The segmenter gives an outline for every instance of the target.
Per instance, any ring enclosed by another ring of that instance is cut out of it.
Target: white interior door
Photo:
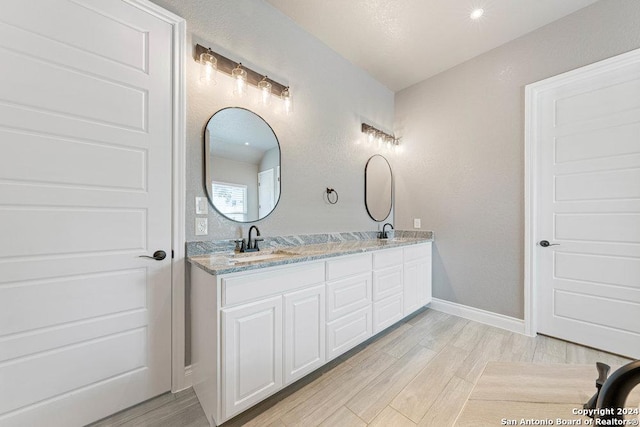
[[[537,122],[535,129],[538,153],[536,161],[538,211],[536,220],[537,292],[537,320],[538,332],[640,359],[640,54],[636,52],[625,56],[626,60],[609,60],[610,66],[573,71],[570,76],[537,91]],[[542,240],[548,241],[550,246],[540,246]]]
[[[171,26],[123,1],[85,0],[4,0],[0,17],[0,276],[0,426],[80,426],[171,389],[171,328],[170,305],[171,275]],[[168,253],[163,261],[138,257],[158,250]]]
[[[270,213],[273,209],[275,203],[274,194],[275,196],[274,187],[275,183],[274,178],[274,169],[272,168],[258,173],[258,194],[259,214],[259,218],[262,218]]]

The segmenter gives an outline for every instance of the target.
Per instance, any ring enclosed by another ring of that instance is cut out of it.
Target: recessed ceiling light
[[[480,8],[476,8],[478,9],[473,10],[470,15],[470,18],[476,20],[482,17],[484,13],[484,9]]]
[[[247,146],[251,144],[249,142],[245,142],[244,145]]]

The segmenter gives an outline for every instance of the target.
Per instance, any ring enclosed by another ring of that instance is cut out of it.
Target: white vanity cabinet
[[[192,364],[194,388],[211,425],[219,425],[391,325],[429,302],[431,294],[431,242],[369,252],[218,275],[211,275],[192,263],[190,271],[192,324]]]

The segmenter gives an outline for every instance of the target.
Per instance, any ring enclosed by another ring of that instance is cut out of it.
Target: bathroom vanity
[[[196,256],[190,258],[192,326],[192,363],[194,388],[211,425],[219,425],[311,372],[429,303],[431,299],[431,239],[409,239],[372,240],[299,246],[275,251],[262,251],[249,257],[227,254]]]

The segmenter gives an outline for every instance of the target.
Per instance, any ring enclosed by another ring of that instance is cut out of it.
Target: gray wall
[[[413,218],[421,218],[424,227],[435,231],[434,272],[434,297],[523,319],[524,151],[524,85],[640,47],[640,0],[601,0],[595,4],[396,94],[396,131],[403,139],[402,168],[397,159],[391,159],[396,176],[396,221],[399,228],[412,228]]]
[[[304,31],[288,18],[262,0],[152,0],[157,4],[187,19],[188,46],[198,43],[212,48],[222,54],[291,87],[294,99],[294,112],[290,117],[279,113],[275,109],[258,107],[252,99],[237,99],[231,95],[231,78],[219,73],[217,86],[207,87],[199,82],[199,65],[190,56],[187,60],[187,168],[186,241],[236,238],[241,232],[245,235],[250,224],[242,227],[209,209],[209,236],[194,236],[195,196],[204,196],[202,133],[206,122],[219,109],[230,106],[239,106],[253,110],[270,124],[278,137],[282,152],[281,178],[282,186],[280,203],[272,214],[258,223],[263,236],[304,233],[376,230],[378,225],[369,218],[364,207],[364,169],[367,159],[378,150],[365,144],[359,127],[363,120],[389,132],[392,128],[394,115],[394,93]],[[326,187],[334,187],[340,193],[340,203],[333,205],[326,203],[323,196]]]

